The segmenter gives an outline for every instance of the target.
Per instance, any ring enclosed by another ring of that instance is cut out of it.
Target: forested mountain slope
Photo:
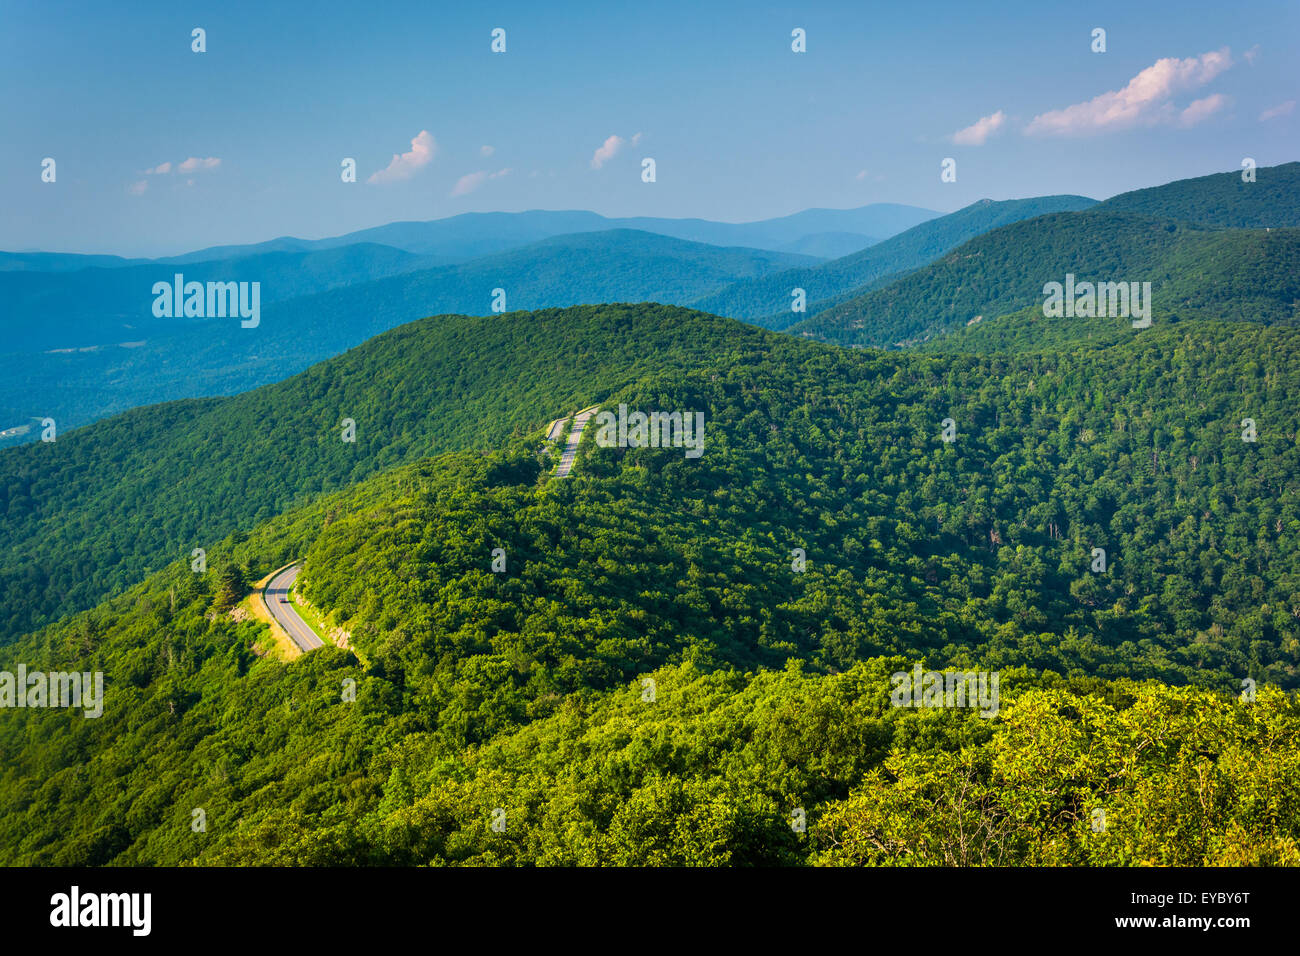
[[[714,361],[742,346],[757,349],[765,334],[742,324],[662,306],[601,306],[477,318],[436,317],[403,326],[282,382],[229,398],[178,402],[143,408],[40,442],[0,451],[0,604],[5,610],[0,632],[6,639],[36,624],[87,607],[176,557],[311,498],[398,463],[445,450],[494,446],[517,430],[575,410],[650,371],[681,370]],[[341,442],[343,418],[357,422],[355,445]],[[689,335],[677,327],[689,318]]]
[[[1300,227],[1300,161],[1255,169],[1253,182],[1243,180],[1241,170],[1175,181],[1159,186],[1123,193],[1102,202],[1099,208],[1133,213],[1221,228],[1273,228]]]
[[[1300,312],[1300,229],[1214,230],[1126,213],[1095,211],[1041,217],[990,232],[958,248],[944,258],[893,283],[792,326],[788,331],[839,344],[899,347],[920,344],[971,324],[1044,303],[1047,282],[1065,283],[1069,273],[1076,282],[1151,282],[1152,321],[1156,323],[1201,318],[1293,324]],[[1067,325],[1078,320],[1064,317],[1054,320]]]
[[[1073,215],[1046,215],[990,230],[925,267],[881,287],[875,287],[788,327],[791,332],[841,344],[899,347],[921,344],[978,322],[1043,303],[1043,286],[1073,273],[1079,282],[1152,282],[1157,321],[1196,317],[1292,322],[1297,308],[1295,229],[1300,226],[1300,162],[1257,169],[1255,182],[1243,182],[1240,173],[1226,173],[1125,193]]]
[[[956,212],[932,219],[857,253],[822,264],[789,269],[760,278],[740,281],[691,304],[704,311],[755,321],[762,326],[780,329],[804,319],[806,315],[791,311],[792,289],[803,288],[807,298],[807,317],[824,310],[839,301],[930,262],[969,239],[999,226],[1048,213],[1084,209],[1094,205],[1096,201],[1078,196],[1053,196],[997,202],[982,200]]]
[[[694,461],[676,450],[582,448],[573,488],[518,486],[397,505],[379,498],[353,520],[337,517],[306,554],[307,593],[337,612],[372,658],[392,655],[390,670],[464,654],[464,639],[483,641],[482,612],[529,648],[532,636],[605,657],[607,667],[660,663],[686,638],[714,657],[746,666],[777,666],[790,654],[828,666],[847,666],[859,656],[921,650],[993,661],[1228,686],[1249,671],[1292,687],[1300,676],[1300,557],[1291,555],[1300,526],[1300,416],[1290,401],[1300,370],[1294,330],[1193,322],[1137,336],[1111,348],[1058,356],[931,356],[845,353],[788,341],[762,352],[738,352],[686,375],[649,375],[605,400],[634,408],[706,410],[706,454]],[[521,556],[527,566],[504,578],[480,571],[494,545]],[[555,607],[564,625],[538,629],[538,597]],[[1107,550],[1107,571],[1090,571],[1094,547]],[[635,607],[636,638],[615,622]],[[808,570],[792,574],[791,551],[806,553]],[[1255,421],[1256,441],[1242,441],[1241,419]],[[955,441],[943,442],[944,418],[953,420]]]
[[[1083,352],[991,356],[841,351],[674,309],[592,310],[585,341],[691,342],[734,329],[703,359],[660,370],[653,362],[590,384],[602,405],[705,412],[705,450],[599,448],[587,437],[573,477],[552,483],[537,443],[548,413],[490,454],[459,453],[395,468],[212,547],[207,575],[179,560],[124,595],[5,648],[0,663],[103,667],[112,704],[98,721],[56,710],[15,712],[0,727],[8,760],[0,777],[0,832],[12,862],[953,862],[1297,862],[1300,809],[1278,784],[1296,771],[1297,706],[1264,685],[1300,686],[1300,415],[1292,400],[1300,384],[1296,330],[1188,320]],[[249,580],[304,554],[303,589],[350,636],[353,651],[321,650],[287,666],[253,656],[261,625],[227,616],[218,584],[233,562]],[[927,666],[1001,671],[1005,694],[999,716],[888,707],[889,674],[924,659]],[[558,317],[512,317],[540,345]],[[1115,827],[1098,837],[1087,816],[1100,803]],[[1262,685],[1256,702],[1234,700],[1246,676]],[[809,832],[801,838],[788,823],[795,808],[807,811]],[[503,839],[487,825],[499,807],[509,820]],[[964,845],[956,835],[972,822],[986,836]],[[194,807],[208,814],[205,834],[189,828]],[[1257,422],[1257,441],[1242,441],[1241,418]],[[1205,690],[1136,686],[1149,678]],[[1095,547],[1107,550],[1107,571],[1094,572]],[[495,548],[505,551],[505,571],[490,570]],[[478,332],[485,320],[446,318]]]

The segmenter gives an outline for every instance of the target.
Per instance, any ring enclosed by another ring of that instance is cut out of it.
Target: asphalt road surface
[[[553,421],[549,426],[546,441],[551,442],[557,441],[562,433],[564,425],[568,422],[567,417]]]
[[[596,412],[600,406],[593,406],[577,413],[575,417],[559,464],[554,477],[560,478],[568,476],[571,472],[585,425]]]
[[[262,594],[264,603],[272,617],[280,624],[299,648],[305,652],[325,646],[323,642],[299,615],[294,607],[287,600],[288,593],[301,570],[301,565],[295,564],[278,573],[267,583]]]

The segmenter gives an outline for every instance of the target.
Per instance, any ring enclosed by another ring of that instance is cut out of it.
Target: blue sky
[[[1102,198],[1130,189],[1238,167],[1246,155],[1266,165],[1300,159],[1300,3],[1216,3],[810,3],[804,4],[656,3],[180,3],[72,4],[0,1],[0,248],[158,255],[287,235],[319,238],[400,219],[432,219],[469,211],[579,208],[611,215],[653,215],[746,221],[819,206],[844,208],[888,200],[950,211],[977,200],[1072,192]],[[957,159],[957,183],[940,183],[940,161]],[[340,182],[342,158],[357,159],[358,182]],[[656,159],[657,182],[641,182],[640,160]],[[191,52],[193,27],[206,29],[207,53]],[[44,157],[57,160],[57,182],[39,180]],[[807,53],[791,52],[791,30],[806,30]],[[492,54],[490,32],[506,29],[506,53]],[[1107,30],[1105,54],[1090,50],[1095,26]]]

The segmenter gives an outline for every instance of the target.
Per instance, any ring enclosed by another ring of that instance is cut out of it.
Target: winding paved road
[[[571,472],[576,456],[581,437],[586,424],[599,408],[599,406],[592,406],[578,412],[574,418],[572,428],[555,474],[556,478],[567,477]]]
[[[270,579],[262,592],[262,599],[268,611],[301,650],[306,652],[325,646],[323,642],[297,612],[287,599],[289,591],[302,569],[300,564],[294,564],[279,572]]]
[[[288,601],[288,594],[302,569],[300,564],[295,563],[273,575],[263,589],[261,597],[268,612],[304,653],[326,645]],[[585,426],[598,409],[598,404],[577,412],[554,477],[561,478],[570,476]],[[557,439],[567,419],[560,419],[550,424],[547,440]]]

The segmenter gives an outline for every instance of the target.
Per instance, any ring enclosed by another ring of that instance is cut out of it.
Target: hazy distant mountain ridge
[[[0,299],[7,304],[0,325],[4,353],[29,352],[113,344],[176,332],[179,323],[192,324],[202,320],[154,317],[152,285],[160,281],[172,283],[176,274],[184,275],[184,282],[258,282],[262,307],[293,298],[440,265],[439,260],[380,245],[367,243],[312,251],[274,251],[233,259],[186,263],[146,263],[65,271],[0,271]]]
[[[0,427],[12,427],[51,416],[65,429],[131,407],[182,398],[235,393],[284,378],[386,330],[421,316],[451,313],[490,314],[496,289],[502,289],[507,311],[617,301],[685,304],[740,277],[752,277],[815,261],[809,257],[757,249],[724,248],[633,230],[607,230],[559,237],[465,263],[411,271],[410,254],[382,246],[354,246],[308,253],[274,253],[222,263],[115,270],[94,270],[94,274],[0,274],[0,286],[36,284],[47,298],[31,293],[4,328],[10,343],[0,359]],[[379,250],[399,274],[277,302],[270,285],[262,286],[265,299],[259,327],[246,330],[237,319],[152,319],[150,284],[182,271],[187,280],[213,276],[236,278],[276,275],[270,266],[339,256],[348,259],[359,249]],[[102,316],[93,303],[115,301],[117,310],[132,308],[130,317]],[[56,322],[43,302],[67,302],[69,311]],[[77,283],[92,280],[113,291],[78,290]],[[94,350],[44,353],[43,348],[89,347]],[[78,330],[87,338],[53,338]],[[31,433],[8,441],[31,440]],[[94,338],[100,320],[106,328]]]
[[[438,256],[445,262],[462,261],[507,250],[565,234],[633,229],[701,243],[797,252],[800,241],[829,243],[826,234],[841,233],[871,237],[887,237],[941,214],[936,211],[894,203],[879,203],[851,209],[808,209],[790,215],[744,223],[728,223],[695,218],[635,217],[608,217],[584,210],[467,213],[436,220],[394,222],[337,236],[312,240],[285,236],[257,243],[207,247],[178,255],[149,259],[45,253],[0,252],[0,272],[15,269],[62,271],[90,266],[113,267],[150,263],[171,264],[234,259],[274,252],[313,252],[361,243],[385,245],[418,255]]]

